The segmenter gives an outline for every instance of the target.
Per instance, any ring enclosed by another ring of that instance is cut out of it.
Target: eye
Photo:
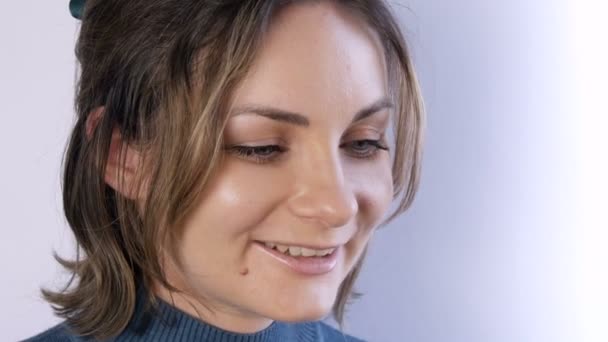
[[[282,153],[287,150],[277,145],[265,145],[263,146],[236,146],[228,147],[227,150],[231,151],[237,155],[254,161],[255,163],[262,164],[272,161],[278,157],[277,153]]]
[[[377,156],[380,150],[384,150],[388,151],[390,149],[383,145],[381,140],[373,140],[368,139],[364,140],[356,140],[347,144],[340,145],[342,146],[346,145],[351,146],[351,150],[355,156],[355,157],[363,159],[372,159]]]
[[[230,152],[235,153],[236,155],[253,161],[258,164],[262,164],[274,161],[276,159],[283,153],[287,152],[287,149],[277,145],[247,146],[237,145],[225,148]],[[339,147],[349,147],[351,154],[360,159],[373,159],[382,149],[387,151],[390,149],[383,145],[381,140],[373,140],[368,139],[364,140],[356,140],[342,145]]]

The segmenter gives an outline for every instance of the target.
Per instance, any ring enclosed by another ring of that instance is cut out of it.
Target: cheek
[[[273,183],[268,179],[268,174],[254,168],[244,168],[233,161],[227,160],[216,177],[211,180],[203,194],[198,198],[193,210],[184,220],[180,227],[180,232],[176,247],[178,254],[178,261],[185,271],[191,274],[202,274],[220,276],[228,274],[237,274],[243,266],[242,253],[247,247],[255,230],[273,209],[273,190],[267,186]]]
[[[384,163],[380,162],[375,166],[362,170],[356,174],[356,179],[352,180],[356,188],[356,194],[359,207],[359,227],[367,233],[378,225],[390,206],[393,196],[393,179],[389,161],[388,160]]]
[[[228,239],[233,239],[253,229],[272,210],[273,204],[272,200],[273,188],[268,186],[272,182],[264,179],[269,177],[262,172],[241,167],[234,161],[227,160],[218,174],[208,185],[204,194],[198,202],[188,225],[190,229],[195,227],[200,230],[205,230],[205,234],[212,236],[220,235]]]
[[[376,228],[381,222],[382,219],[389,208],[393,197],[393,190],[392,173],[388,162],[386,164],[378,163],[375,167],[361,168],[359,172],[353,173],[353,177],[350,181],[354,183],[359,209],[357,220],[357,231],[354,237],[346,246],[345,253],[345,274],[349,272],[361,256],[361,254],[371,238]]]

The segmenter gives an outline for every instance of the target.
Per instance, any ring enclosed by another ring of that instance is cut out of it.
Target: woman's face
[[[225,133],[226,154],[221,168],[185,222],[177,246],[178,259],[169,261],[165,266],[170,282],[189,293],[187,300],[174,295],[176,306],[215,325],[232,331],[249,332],[260,330],[275,320],[288,321],[317,320],[328,314],[333,306],[340,285],[357,261],[392,200],[393,188],[389,152],[374,145],[386,147],[391,111],[387,97],[386,76],[382,49],[376,38],[362,22],[328,1],[317,4],[292,5],[283,9],[274,20],[265,42],[248,76],[236,90],[230,118]],[[167,291],[156,289],[158,295],[169,299]],[[304,252],[315,256],[287,256]],[[324,258],[316,255],[332,252]]]

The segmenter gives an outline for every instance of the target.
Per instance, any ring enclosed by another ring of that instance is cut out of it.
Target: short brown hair
[[[226,123],[230,96],[251,65],[273,15],[279,7],[306,0],[233,0],[213,1],[167,0],[87,0],[75,52],[81,71],[77,86],[75,103],[77,119],[69,140],[63,163],[62,186],[65,215],[77,241],[77,258],[71,261],[54,256],[73,276],[62,291],[41,290],[44,298],[53,305],[56,314],[66,319],[75,333],[102,339],[118,335],[127,325],[134,311],[137,285],[149,287],[153,280],[175,290],[166,280],[159,262],[159,244],[174,233],[171,229],[187,214],[217,168],[222,154],[222,133]],[[396,19],[388,4],[381,0],[335,1],[361,18],[379,34],[389,71],[390,91],[396,105],[394,122],[393,199],[401,197],[398,207],[382,225],[386,224],[408,209],[418,188],[424,123],[424,107],[409,51]],[[149,191],[145,197],[145,215],[141,215],[133,201],[125,198],[103,182],[113,127],[118,127],[126,144],[146,152],[145,172]],[[341,285],[333,310],[334,317],[342,325],[345,310],[363,261],[363,256]],[[89,140],[86,135],[86,121],[91,112],[101,106],[106,108]],[[69,288],[77,277],[78,281],[74,288]]]

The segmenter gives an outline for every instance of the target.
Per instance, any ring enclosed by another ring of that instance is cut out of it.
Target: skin
[[[247,111],[230,118],[224,134],[227,149],[222,168],[183,225],[176,258],[165,255],[163,263],[169,282],[187,293],[171,294],[157,284],[153,290],[159,297],[183,311],[208,323],[233,332],[250,333],[266,328],[274,321],[304,321],[321,319],[331,311],[340,285],[356,262],[392,202],[393,187],[389,152],[367,144],[357,145],[358,140],[379,140],[387,147],[386,136],[393,109],[381,108],[361,121],[351,123],[355,113],[388,95],[383,52],[376,36],[362,21],[329,1],[313,4],[295,4],[282,9],[274,19],[263,46],[252,69],[233,95],[233,111],[249,106],[267,106],[304,115],[309,122],[307,127],[272,120]],[[253,241],[271,241],[294,245],[341,246],[336,267],[327,274],[311,276],[299,274],[264,253]],[[236,145],[245,146],[279,145],[284,151],[271,153],[273,159],[261,164],[249,157],[236,154],[229,148]],[[126,196],[133,196],[115,182],[116,154],[121,134],[115,132],[105,181]],[[135,151],[127,150],[127,173],[133,173],[138,157]],[[356,155],[375,152],[373,158],[365,159]]]

